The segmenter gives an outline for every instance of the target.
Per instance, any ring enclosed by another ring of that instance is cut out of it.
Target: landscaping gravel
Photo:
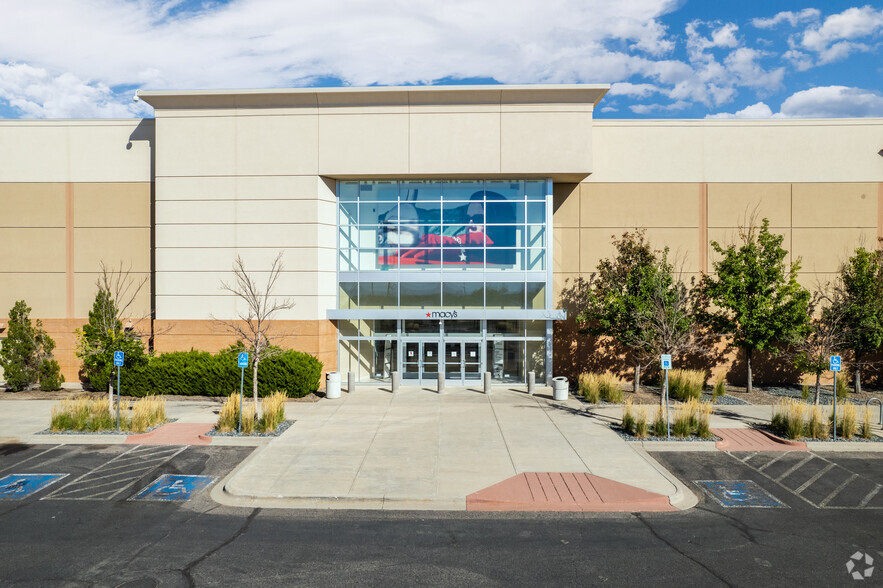
[[[116,429],[96,431],[85,431],[69,430],[53,431],[48,428],[34,434],[63,435],[140,435],[148,433],[168,423],[176,422],[178,419],[169,419],[162,423],[160,423],[149,428],[142,433],[137,433],[121,429],[118,433]]]
[[[720,437],[713,435],[709,438],[703,438],[693,435],[686,437],[675,437],[673,434],[670,439],[666,437],[658,437],[651,435],[645,438],[639,438],[626,432],[619,426],[614,424],[609,424],[610,428],[616,432],[620,437],[627,441],[645,441],[658,442],[662,441],[691,442],[712,442],[721,441]]]
[[[714,404],[719,405],[750,405],[751,403],[745,400],[729,395],[724,395],[718,397]],[[714,397],[710,394],[704,394],[700,397],[702,402],[712,402]]]
[[[254,433],[250,435],[243,435],[235,431],[224,433],[220,433],[213,429],[205,434],[209,436],[228,437],[275,437],[280,435],[296,422],[293,420],[286,420],[279,425],[273,432],[265,433]]]
[[[771,387],[766,389],[767,392],[778,397],[788,397],[803,400],[801,388]],[[832,405],[833,394],[830,390],[821,389],[819,404],[824,405]],[[840,404],[847,402],[858,405],[866,404],[860,400],[851,398],[838,398],[837,402]],[[812,402],[815,392],[811,386],[808,400]]]

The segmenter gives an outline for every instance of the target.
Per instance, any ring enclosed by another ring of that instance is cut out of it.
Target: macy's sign
[[[430,312],[426,312],[426,318],[447,319],[456,319],[458,315],[457,316],[457,311],[434,311]]]

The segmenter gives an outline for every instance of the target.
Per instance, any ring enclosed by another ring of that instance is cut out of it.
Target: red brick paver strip
[[[670,503],[668,497],[587,473],[536,473],[532,472],[518,475],[467,496],[467,510],[474,511],[571,511],[604,512],[668,511],[676,510]]]
[[[760,430],[744,428],[719,428],[711,431],[722,439],[716,442],[716,448],[725,451],[749,451],[753,452],[766,451],[806,451],[808,446],[803,442],[785,440]]]
[[[125,444],[168,445],[207,445],[211,443],[211,438],[204,435],[214,427],[214,424],[198,423],[167,423],[148,433],[127,436]]]

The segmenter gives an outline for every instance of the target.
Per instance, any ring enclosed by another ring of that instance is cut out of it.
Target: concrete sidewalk
[[[467,496],[525,472],[583,472],[667,497],[674,507],[690,508],[697,498],[637,445],[626,442],[605,424],[584,413],[581,401],[552,402],[550,388],[539,388],[537,396],[529,396],[523,390],[495,389],[488,396],[476,389],[450,387],[441,395],[429,389],[404,388],[394,395],[380,388],[361,388],[336,400],[324,400],[316,404],[288,403],[287,417],[297,422],[280,437],[258,451],[223,482],[223,491],[214,492],[215,499],[226,504],[301,507],[421,509],[467,509]]]

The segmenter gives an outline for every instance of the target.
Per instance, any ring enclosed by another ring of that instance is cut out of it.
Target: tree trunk
[[[746,349],[747,359],[747,393],[751,394],[753,390],[752,371],[751,365],[752,353],[753,349]]]
[[[821,373],[817,371],[816,376],[814,404],[818,406],[820,399],[820,379]]]
[[[113,373],[112,371],[109,379],[108,386],[108,390],[109,410],[113,413],[114,407],[114,402],[113,379]]]
[[[855,394],[861,394],[861,369],[859,365],[856,365],[855,372]],[[835,392],[836,395],[836,389]]]
[[[635,374],[633,386],[633,392],[638,393],[640,389],[641,365],[636,363],[635,368]]]
[[[255,359],[253,363],[253,395],[255,406],[255,413],[256,417],[259,417],[258,390],[258,369],[259,359],[256,353],[255,355]]]

